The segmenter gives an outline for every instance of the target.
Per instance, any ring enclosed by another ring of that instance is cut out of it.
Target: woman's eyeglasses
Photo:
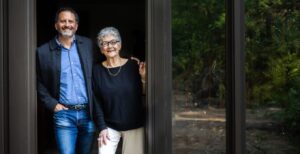
[[[105,46],[104,47],[111,45],[114,46],[115,45],[119,42],[121,41],[113,40],[111,41],[107,41],[101,42],[101,46]]]

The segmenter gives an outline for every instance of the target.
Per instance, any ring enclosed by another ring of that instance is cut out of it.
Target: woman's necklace
[[[108,65],[106,61],[106,67],[107,65],[106,70],[107,68],[108,73],[110,76],[114,76],[114,77],[118,75],[120,73],[122,66],[123,65],[119,66],[119,67],[118,71],[116,73],[112,73],[110,70],[110,68],[108,68]]]
[[[115,77],[116,76],[120,73],[122,67],[121,65],[116,73],[112,73],[108,67],[107,70],[109,74],[110,75]]]

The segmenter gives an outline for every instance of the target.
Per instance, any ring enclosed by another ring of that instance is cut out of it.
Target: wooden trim
[[[0,153],[8,153],[8,148],[7,150],[8,144],[8,130],[7,123],[8,125],[7,114],[7,89],[8,91],[7,82],[7,54],[7,4],[7,0],[0,0],[0,51],[0,137],[1,135],[0,142]]]
[[[168,154],[172,153],[171,138],[172,134],[171,115],[172,83],[172,65],[171,58],[172,60],[171,41],[171,0],[147,0],[147,25],[147,54],[146,52],[148,78],[147,95],[148,116],[147,117],[147,154]]]
[[[244,62],[245,64],[244,35],[244,1],[238,0],[227,0],[226,3],[226,53],[226,89],[227,93],[226,98],[226,139],[226,153],[231,154],[241,154],[246,153],[245,150],[245,100],[245,67]]]
[[[9,153],[16,153],[33,154],[37,153],[37,116],[35,86],[35,59],[36,37],[36,27],[35,22],[36,18],[35,7],[35,0],[25,0],[21,1],[17,0],[8,0],[8,50],[8,72],[9,82],[8,101],[9,141]]]

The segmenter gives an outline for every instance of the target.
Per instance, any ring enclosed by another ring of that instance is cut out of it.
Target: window
[[[213,0],[207,1],[194,0],[190,1],[172,0],[172,32],[173,72],[172,123],[173,135],[172,133],[173,153],[225,153],[226,149],[226,117],[225,94],[225,27],[225,5],[224,1]]]
[[[245,40],[246,48],[246,63],[245,67],[246,73],[246,128],[247,153],[300,153],[299,147],[300,109],[300,103],[299,99],[300,93],[299,77],[300,73],[299,69],[300,65],[300,48],[299,44],[300,28],[299,3],[280,0],[275,2],[271,1],[252,1],[248,0],[245,4],[246,11],[245,14],[246,35]]]

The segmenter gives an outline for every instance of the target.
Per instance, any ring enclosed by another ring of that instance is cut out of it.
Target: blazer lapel
[[[56,39],[54,37],[54,40],[53,38],[51,42],[50,40],[50,49],[52,57],[52,58],[53,73],[55,77],[54,81],[55,79],[54,83],[56,83],[57,89],[60,89],[60,80],[61,64],[61,47],[56,43]],[[59,95],[58,92],[57,95]]]
[[[83,73],[86,79],[86,75],[88,74],[87,70],[88,72],[88,62],[87,53],[86,53],[88,49],[86,49],[84,42],[79,38],[81,37],[76,36],[77,41],[78,53],[80,58],[81,64],[83,71]]]

